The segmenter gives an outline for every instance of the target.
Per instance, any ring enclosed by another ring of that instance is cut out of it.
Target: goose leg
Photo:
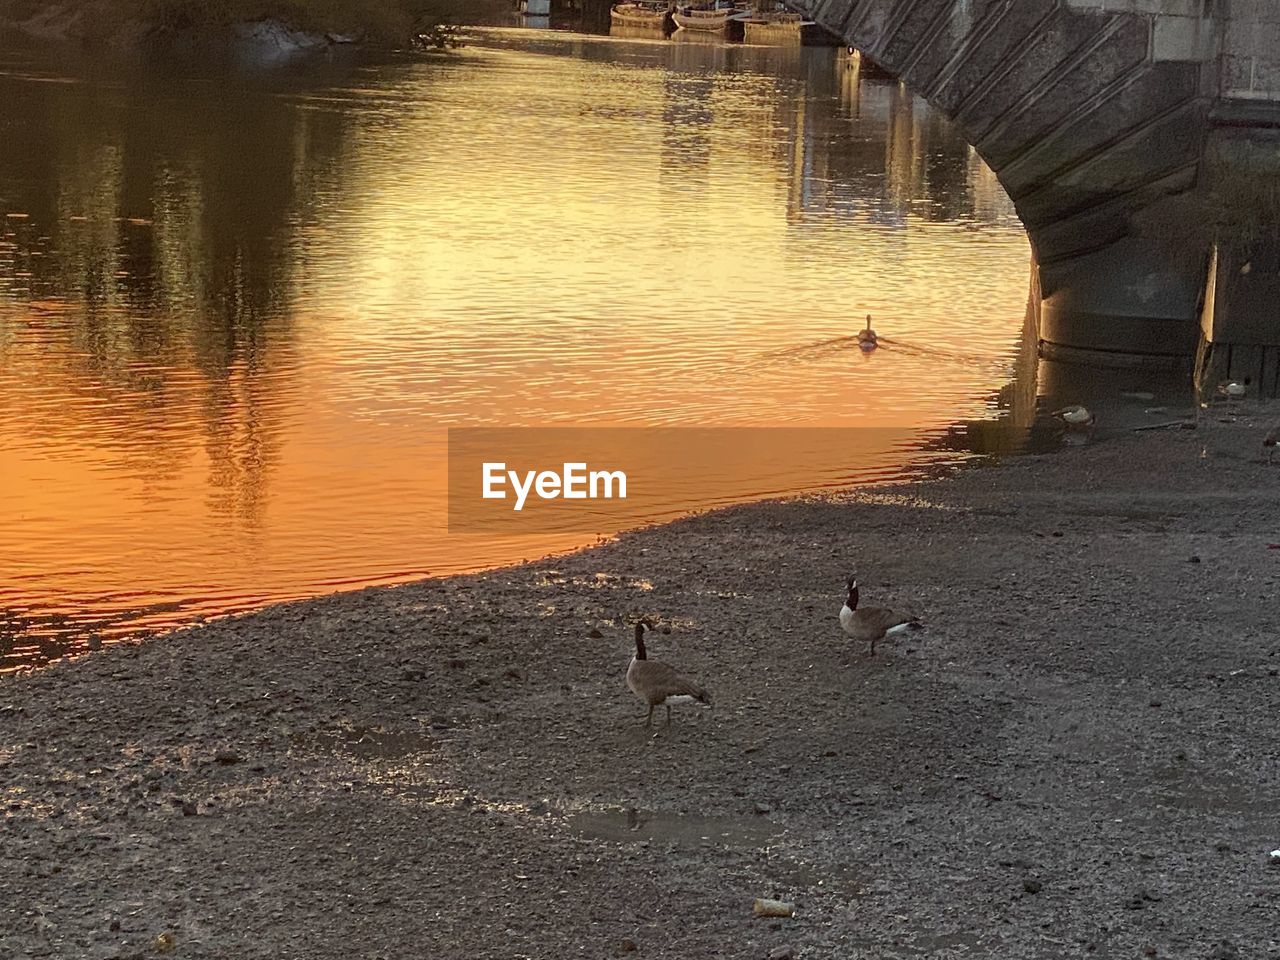
[[[652,720],[652,716],[654,709],[654,705],[650,704],[648,712],[645,723],[646,728],[647,727],[651,726]]]
[[[876,645],[878,638],[876,638],[871,640],[870,655],[874,657],[875,653]]]
[[[670,727],[671,721],[671,714],[670,705],[666,705],[666,726]]]

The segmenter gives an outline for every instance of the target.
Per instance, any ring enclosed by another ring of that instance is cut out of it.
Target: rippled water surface
[[[741,488],[739,498],[904,475],[952,452],[954,425],[990,419],[1016,392],[1030,256],[1024,234],[994,177],[950,127],[894,83],[860,77],[835,50],[732,47],[498,30],[452,55],[305,77],[190,79],[62,75],[11,53],[0,69],[0,532],[0,668],[55,656],[95,632],[110,638],[286,598],[510,562],[587,542],[591,536],[449,537],[444,528],[446,426],[554,424],[892,427],[899,440],[794,463],[766,489]],[[850,339],[869,312],[888,343],[868,357]]]

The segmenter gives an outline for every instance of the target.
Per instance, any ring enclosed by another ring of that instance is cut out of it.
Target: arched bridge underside
[[[1186,355],[1194,351],[1212,237],[1207,234],[1195,197],[1202,199],[1206,149],[1227,102],[1245,103],[1254,119],[1243,124],[1268,156],[1280,155],[1280,141],[1266,147],[1265,131],[1276,119],[1280,92],[1227,90],[1236,27],[1269,28],[1280,38],[1280,2],[1273,24],[1228,23],[1224,0],[983,0],[799,0],[802,10],[954,119],[1005,186],[1028,231],[1038,263],[1042,303],[1041,337],[1060,347],[1143,355]]]

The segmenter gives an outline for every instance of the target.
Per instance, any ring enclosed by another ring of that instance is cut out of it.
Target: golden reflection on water
[[[496,31],[450,58],[368,67],[324,80],[122,78],[85,82],[12,63],[0,75],[9,135],[0,140],[0,582],[0,667],[53,656],[92,630],[115,635],[354,585],[481,568],[582,544],[582,533],[519,539],[444,534],[446,426],[559,424],[888,427],[907,440],[840,452],[838,462],[796,462],[768,491],[809,489],[824,470],[855,480],[891,478],[936,455],[922,448],[956,422],[985,416],[1012,378],[1027,293],[1028,247],[1011,207],[988,170],[945,123],[896,84],[857,77],[836,50],[753,48]],[[869,312],[890,344],[864,357],[850,339]]]

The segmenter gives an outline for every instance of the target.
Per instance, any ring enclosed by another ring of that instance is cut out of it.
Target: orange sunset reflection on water
[[[897,477],[958,454],[941,439],[955,424],[993,418],[1022,387],[1029,245],[995,178],[950,127],[894,83],[858,78],[836,50],[724,47],[496,30],[450,57],[363,67],[319,79],[252,78],[220,83],[129,76],[86,83],[15,62],[0,65],[10,133],[0,152],[0,670],[53,658],[95,633],[111,638],[339,589],[484,568],[580,546],[615,530],[448,535],[445,531],[448,426],[872,427],[838,448],[792,453],[755,475],[708,476],[706,497],[666,501],[650,520],[722,503]],[[886,344],[865,356],[852,339],[869,312]]]

